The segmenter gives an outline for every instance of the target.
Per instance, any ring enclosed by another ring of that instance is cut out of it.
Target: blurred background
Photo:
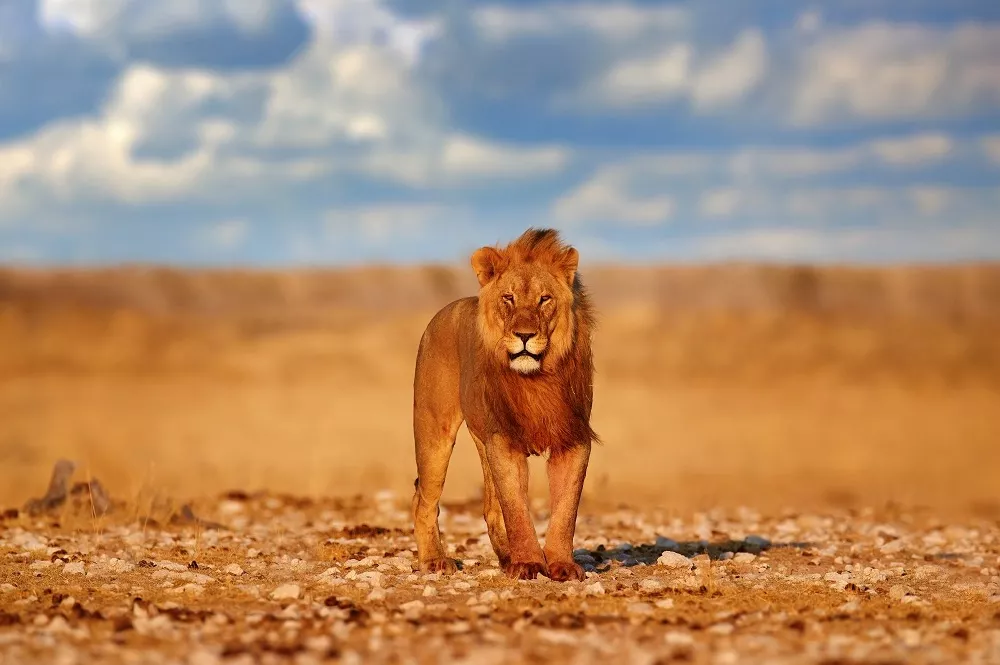
[[[436,309],[477,289],[467,256],[480,245],[508,242],[529,226],[555,226],[581,253],[581,271],[598,309],[595,427],[606,443],[594,453],[585,500],[690,509],[903,503],[1000,515],[1000,5],[991,0],[789,0],[673,2],[306,0],[0,0],[0,503],[13,506],[41,493],[55,459],[72,457],[120,498],[150,491],[192,497],[238,488],[320,495],[412,491],[411,376],[419,334]],[[463,428],[445,493],[454,501],[477,496],[482,472]]]

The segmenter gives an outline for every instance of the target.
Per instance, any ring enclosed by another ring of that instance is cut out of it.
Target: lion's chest
[[[531,455],[541,455],[552,451],[565,449],[581,443],[589,430],[588,425],[575,415],[566,400],[566,393],[562,384],[557,381],[533,380],[511,383],[493,388],[502,388],[488,399],[493,428],[510,440],[514,446]]]

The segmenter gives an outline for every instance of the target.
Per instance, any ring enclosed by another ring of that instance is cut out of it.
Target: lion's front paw
[[[553,580],[561,582],[574,580],[581,581],[585,579],[585,572],[581,566],[572,561],[555,561],[548,564],[548,577]]]
[[[503,567],[504,573],[510,578],[518,580],[534,580],[539,574],[546,575],[546,565],[540,562],[511,562]]]
[[[457,564],[455,560],[445,557],[440,557],[420,562],[419,568],[422,573],[443,573],[448,574],[457,572]]]

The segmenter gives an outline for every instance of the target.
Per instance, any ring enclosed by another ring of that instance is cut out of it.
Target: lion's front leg
[[[485,448],[488,462],[498,497],[509,547],[510,559],[503,567],[505,574],[514,579],[533,579],[539,574],[547,575],[545,559],[537,538],[529,507],[528,494],[528,467],[526,455],[514,449],[503,436],[493,436]]]
[[[584,579],[584,571],[573,559],[572,552],[578,509],[590,456],[591,444],[587,442],[571,449],[552,453],[548,461],[547,468],[550,492],[551,512],[549,526],[547,531],[544,552],[548,565],[550,578],[557,581],[578,580]]]

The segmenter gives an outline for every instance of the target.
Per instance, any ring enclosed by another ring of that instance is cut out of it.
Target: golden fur
[[[528,578],[540,571],[557,579],[579,578],[583,574],[571,557],[572,535],[591,444],[599,439],[589,424],[593,399],[591,339],[595,316],[577,270],[578,251],[563,244],[555,231],[530,229],[504,248],[483,246],[470,259],[481,285],[480,295],[451,302],[433,317],[420,341],[414,381],[414,431],[418,472],[413,505],[419,558],[423,569],[451,570],[455,564],[444,556],[437,524],[438,503],[457,430],[464,420],[476,443],[483,463],[485,498],[484,512],[494,549],[509,576]],[[528,543],[527,476],[526,455],[549,454],[549,474],[556,534],[550,525],[545,554],[540,551],[532,529]]]

